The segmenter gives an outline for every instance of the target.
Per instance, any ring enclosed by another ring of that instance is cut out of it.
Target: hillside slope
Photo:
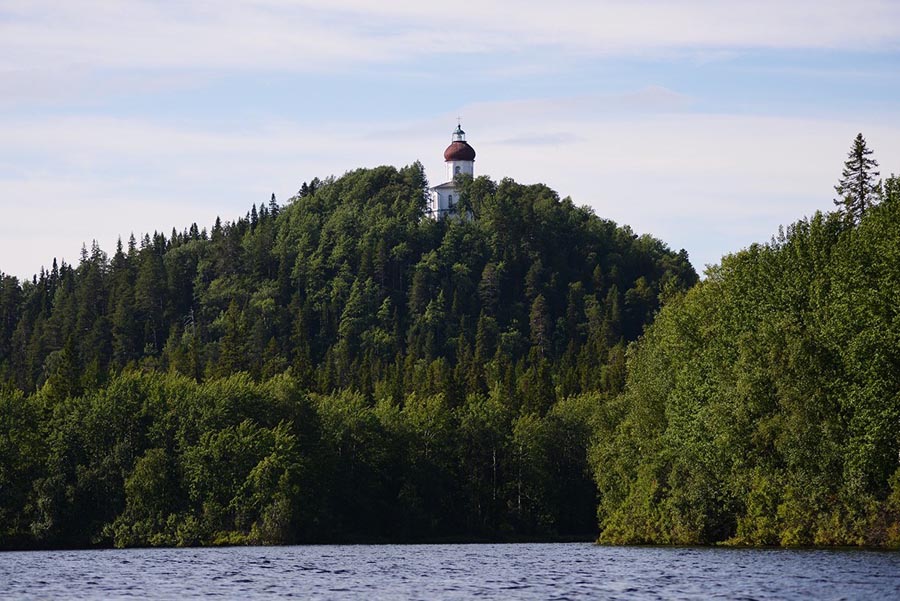
[[[623,388],[626,344],[639,335],[663,302],[689,289],[698,279],[684,252],[674,254],[662,242],[599,218],[546,187],[480,178],[462,183],[462,202],[477,218],[433,221],[422,215],[428,190],[420,164],[400,169],[381,167],[309,184],[285,208],[270,202],[232,223],[150,236],[119,247],[111,258],[94,246],[76,266],[59,265],[22,284],[7,276],[0,279],[0,408],[4,417],[0,447],[0,546],[151,545],[341,540],[491,539],[583,535],[595,532],[595,492],[585,457],[596,408]]]
[[[719,542],[759,545],[900,545],[900,249],[900,189],[895,178],[888,181],[885,201],[867,212],[857,226],[838,214],[820,214],[794,224],[767,245],[757,245],[724,258],[720,266],[684,297],[666,306],[631,354],[626,392],[607,406],[592,454],[600,495],[601,541],[687,544]]]

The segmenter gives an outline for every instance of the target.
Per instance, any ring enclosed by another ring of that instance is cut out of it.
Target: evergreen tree
[[[900,202],[900,176],[898,176],[893,174],[885,180],[882,193],[885,202]]]
[[[495,315],[500,296],[500,275],[499,270],[494,263],[488,262],[483,269],[478,289],[478,294],[485,312],[490,316]]]
[[[541,355],[544,355],[547,351],[550,339],[550,325],[548,317],[548,310],[546,302],[543,295],[538,294],[531,305],[530,314],[530,326],[531,342]]]
[[[225,377],[237,372],[246,368],[246,341],[245,330],[242,320],[242,313],[236,301],[232,300],[222,318],[224,331],[218,343],[218,355],[216,363],[210,366],[214,376]],[[260,357],[252,357],[257,360]]]
[[[834,188],[840,197],[833,201],[844,216],[845,220],[852,224],[857,224],[868,209],[879,201],[881,196],[881,183],[878,179],[880,173],[875,169],[879,166],[875,159],[869,157],[874,152],[867,147],[863,136],[860,132],[855,139],[847,160],[845,161],[841,179]]]

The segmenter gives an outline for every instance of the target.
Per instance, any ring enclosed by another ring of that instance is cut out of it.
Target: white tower
[[[447,167],[448,181],[432,188],[431,214],[433,218],[440,219],[451,213],[458,201],[458,194],[454,181],[456,175],[465,174],[474,177],[474,170],[475,150],[465,141],[465,133],[459,124],[452,136],[451,143],[444,152],[445,163]]]

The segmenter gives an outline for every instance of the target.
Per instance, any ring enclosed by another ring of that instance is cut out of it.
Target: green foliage
[[[20,544],[28,538],[30,520],[33,510],[29,505],[31,484],[40,476],[43,464],[46,460],[46,443],[40,433],[40,409],[33,399],[26,398],[21,392],[0,387],[0,492],[0,540]]]
[[[879,173],[876,169],[878,164],[870,155],[874,152],[867,147],[864,137],[860,132],[855,139],[853,146],[844,165],[841,178],[835,189],[840,198],[834,200],[846,220],[851,224],[857,224],[866,211],[874,205],[878,203],[882,196],[882,184],[878,179]]]
[[[130,239],[109,257],[94,244],[75,267],[62,263],[24,283],[0,274],[0,383],[0,482],[0,547],[34,546],[243,544],[312,541],[583,536],[594,531],[593,487],[585,456],[594,412],[623,385],[624,350],[666,300],[688,290],[698,279],[684,252],[674,253],[657,240],[599,218],[542,185],[462,178],[462,200],[475,218],[434,221],[425,217],[427,186],[420,163],[402,169],[379,167],[306,183],[285,208],[268,199],[235,221]]]
[[[0,274],[0,547],[177,545],[582,537],[600,529],[600,541],[619,543],[900,546],[900,210],[897,177],[878,187],[860,135],[841,184],[842,212],[799,221],[771,241],[725,257],[700,285],[686,255],[576,207],[546,187],[461,177],[461,201],[473,219],[425,219],[426,184],[421,166],[362,170],[304,185],[289,205],[261,204],[237,221],[130,241],[110,258],[94,244],[76,267],[62,263],[24,283]]]
[[[821,215],[796,223],[766,246],[756,246],[727,257],[694,289],[667,304],[639,342],[629,350],[627,383],[624,393],[604,410],[591,455],[600,494],[599,512],[601,540],[620,543],[726,543],[741,545],[897,545],[898,519],[896,500],[898,460],[900,456],[900,323],[897,300],[900,296],[900,204],[888,200],[864,213],[856,228],[844,228],[842,214]]]

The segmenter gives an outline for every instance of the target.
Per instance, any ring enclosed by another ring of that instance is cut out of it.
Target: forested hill
[[[109,256],[96,247],[85,251],[78,265],[58,265],[27,282],[0,276],[0,546],[203,544],[213,542],[524,537],[589,534],[594,531],[596,499],[585,456],[596,407],[623,388],[626,344],[638,336],[664,300],[678,296],[698,280],[684,252],[674,253],[661,242],[599,218],[544,186],[478,178],[462,183],[461,205],[475,218],[434,221],[424,216],[427,186],[420,164],[400,169],[380,167],[306,185],[285,207],[268,202],[237,221],[134,239]]]
[[[404,374],[439,359],[472,375],[454,394],[454,402],[469,392],[487,392],[485,376],[471,365],[485,365],[493,358],[514,368],[563,363],[569,368],[554,383],[561,396],[601,388],[599,364],[618,343],[636,338],[664,296],[687,289],[698,279],[684,252],[672,253],[662,242],[598,218],[542,185],[522,186],[507,179],[497,184],[484,177],[468,182],[461,199],[479,218],[436,221],[424,217],[426,184],[419,164],[399,170],[388,167],[356,171],[324,184],[316,180],[282,209],[275,203],[253,208],[246,217],[202,231],[195,225],[167,236],[158,233],[118,248],[111,258],[94,245],[75,267],[64,264],[22,284],[4,276],[0,298],[0,377],[26,393],[50,385],[56,395],[73,396],[103,385],[111,375],[132,368],[179,372],[200,381],[244,371],[259,380],[292,368],[310,389],[325,392],[349,387],[370,394],[378,383],[394,384],[398,357],[407,363]],[[533,410],[546,410],[551,396],[520,399]],[[424,372],[410,379],[424,382]]]
[[[600,496],[601,540],[622,543],[688,544],[722,542],[746,545],[867,545],[900,547],[900,178],[889,177],[882,188],[866,158],[861,134],[844,176],[853,176],[857,185],[838,185],[840,211],[798,221],[771,241],[728,256],[694,290],[665,306],[630,355],[626,392],[604,408],[596,433],[593,458]]]

